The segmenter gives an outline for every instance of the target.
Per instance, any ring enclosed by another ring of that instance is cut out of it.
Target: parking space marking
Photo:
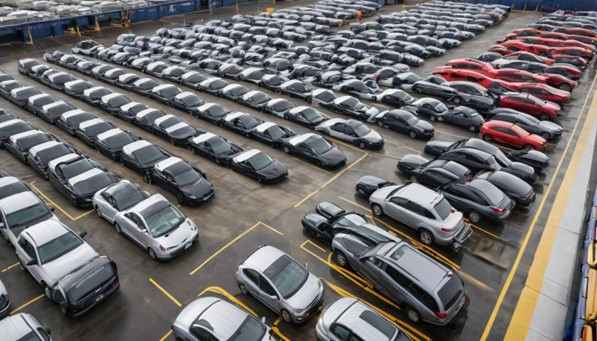
[[[407,241],[416,248],[425,252],[457,271],[460,271],[460,265],[459,265],[441,253],[430,247],[426,245],[421,243],[415,239],[404,232],[385,222],[373,216],[370,209],[362,205],[350,200],[340,196],[339,199],[356,206],[366,211],[368,217],[372,219],[377,223],[381,224],[391,231],[397,234],[401,237]]]
[[[45,294],[41,294],[41,295],[35,297],[29,300],[11,311],[10,310],[10,315],[12,315],[19,312],[23,310],[27,307],[31,305],[45,297]]]
[[[67,210],[63,208],[58,204],[51,199],[42,191],[36,186],[35,185],[35,181],[32,182],[28,185],[36,192],[48,203],[57,209],[72,221],[77,221],[85,217],[91,213],[93,212],[93,210],[89,210],[77,216],[73,216],[66,211]]]
[[[439,133],[442,135],[446,135],[452,137],[456,137],[454,138],[461,139],[467,138],[470,136],[456,134],[448,132],[444,130],[435,128],[435,132]]]
[[[169,337],[172,333],[172,330],[171,329],[158,340],[160,341],[164,341],[169,338]]]
[[[505,297],[509,290],[529,243],[531,237],[534,231],[547,199],[551,193],[555,180],[558,175],[574,139],[576,133],[585,116],[589,115],[589,110],[585,113],[586,106],[590,97],[593,93],[593,89],[597,80],[597,74],[593,80],[585,98],[583,105],[580,111],[582,117],[578,117],[572,131],[554,171],[542,198],[524,236],[517,254],[499,294],[488,320],[487,321],[480,340],[485,341],[487,340],[494,325],[498,314],[503,304]]]
[[[241,233],[221,247],[212,254],[194,269],[188,275],[193,275],[202,269],[206,265],[221,253],[237,242],[252,231],[259,226],[262,226],[280,235],[284,235],[285,234],[276,229],[260,221],[259,221]]]
[[[337,179],[363,160],[368,156],[369,156],[369,153],[366,153],[363,155],[358,159],[343,169],[334,176],[327,181],[318,189],[312,192],[306,196],[294,205],[293,207],[296,208],[300,206],[309,199],[315,195],[320,192],[332,183]]]
[[[349,297],[357,299],[362,302],[366,304],[373,309],[386,318],[400,326],[402,331],[406,333],[411,339],[416,340],[426,340],[430,341],[431,338],[410,324],[405,322],[391,314],[382,309],[359,297],[353,294],[349,291],[343,288],[324,279],[324,283],[331,289],[339,295],[343,297]]]
[[[467,219],[465,219],[465,222],[469,223],[470,226],[475,229],[483,233],[488,235],[497,240],[499,240],[508,243],[507,241],[502,239],[502,238],[495,234],[478,225],[474,224]]]
[[[150,276],[149,281],[149,282],[155,286],[158,290],[164,294],[168,299],[179,307],[182,307],[182,305],[178,299],[177,299],[170,293],[159,284],[152,278]]]
[[[0,272],[4,273],[14,268],[20,264],[17,262],[13,264],[8,266],[1,270],[0,271]]]

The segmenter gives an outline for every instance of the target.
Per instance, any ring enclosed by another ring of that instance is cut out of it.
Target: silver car
[[[315,130],[339,139],[353,144],[363,149],[380,149],[383,147],[384,143],[383,137],[377,132],[371,129],[365,124],[359,121],[353,119],[333,118],[319,124],[315,128]]]
[[[8,317],[0,321],[0,330],[2,333],[2,341],[9,341],[34,340],[48,341],[52,341],[50,334],[50,330],[41,324],[36,318],[29,314],[25,313],[19,313]]]
[[[321,315],[318,320],[316,327],[316,333],[318,340],[323,341],[352,340],[377,341],[407,341],[411,340],[408,336],[395,325],[366,304],[352,297],[345,297],[339,299],[327,308]]]
[[[304,323],[311,316],[322,308],[324,289],[322,282],[319,278],[309,272],[301,265],[284,252],[272,246],[265,245],[259,248],[250,255],[239,267],[236,273],[237,281],[241,292],[246,295],[250,295],[281,316],[286,323]]]
[[[5,317],[9,315],[11,305],[7,290],[6,289],[2,281],[0,279],[0,319],[4,318]]]
[[[121,181],[105,188],[95,193],[92,200],[94,209],[96,210],[97,215],[107,220],[109,223],[114,224],[115,222],[116,215],[121,214],[138,204],[149,198],[149,194],[141,189],[138,185],[134,184],[127,180],[121,180]]]
[[[390,242],[369,246],[354,235],[337,234],[332,242],[333,260],[341,266],[352,269],[368,280],[375,288],[392,301],[404,308],[407,316],[412,322],[417,323],[422,321],[441,326],[462,321],[461,317],[465,317],[466,309],[463,310],[468,301],[464,291],[463,283],[459,276],[435,260],[419,251],[405,242]]]
[[[194,242],[198,240],[198,229],[194,222],[188,218],[165,198],[160,194],[155,194],[124,212],[115,215],[114,222],[116,231],[127,236],[148,252],[149,256],[153,259],[158,260],[164,260],[173,258],[190,248]]]
[[[369,198],[370,205],[374,215],[380,217],[385,215],[407,226],[416,231],[421,242],[428,245],[435,243],[441,245],[451,246],[456,250],[460,249],[463,243],[469,238],[472,233],[471,227],[464,223],[463,214],[453,208],[443,195],[415,182],[402,185],[384,187],[375,191]]]
[[[185,307],[176,318],[171,328],[175,337],[177,340],[198,341],[204,340],[223,341],[259,341],[276,340],[270,336],[270,328],[264,324],[264,318],[260,321],[248,313],[225,300],[217,297],[209,296],[196,299]]]
[[[53,288],[62,278],[88,263],[99,256],[94,249],[77,234],[68,227],[59,221],[55,220],[29,227],[20,234],[15,247],[18,260],[22,267],[29,272],[36,282],[46,288]]]
[[[1,217],[0,226],[0,230],[4,238],[8,240],[12,245],[16,247],[17,239],[22,231],[31,226],[41,226],[53,222],[58,222],[58,218],[53,214],[52,209],[47,206],[36,194],[30,191],[26,191],[6,197],[0,200],[0,211]]]

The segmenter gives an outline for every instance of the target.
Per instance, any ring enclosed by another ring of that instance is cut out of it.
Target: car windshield
[[[192,167],[185,163],[179,163],[171,168],[177,167],[178,169],[173,170],[174,178],[175,183],[180,186],[186,186],[197,182],[201,180],[201,175]]]
[[[103,89],[98,89],[94,91],[90,94],[90,97],[99,98],[112,93],[111,91],[105,88],[101,88]]]
[[[488,181],[475,180],[471,182],[471,186],[483,192],[485,196],[488,200],[490,205],[499,205],[504,198],[504,195],[502,191]]]
[[[370,129],[367,125],[363,124],[360,124],[353,126],[353,129],[357,137],[362,137],[370,133],[371,130]]]
[[[264,275],[269,279],[284,298],[288,298],[295,294],[302,286],[307,279],[309,274],[306,270],[288,256],[287,255],[283,255],[275,261],[264,271]]]
[[[110,137],[104,141],[105,145],[109,147],[110,148],[120,148],[126,145],[135,141],[133,137],[130,134],[126,133],[121,133]]]
[[[67,232],[56,238],[42,245],[38,248],[38,252],[41,264],[45,264],[54,260],[66,254],[82,245],[83,241],[72,232],[68,231]]]
[[[454,210],[453,208],[448,201],[444,198],[442,198],[434,207],[435,210],[439,217],[443,220],[445,220]]]
[[[309,147],[317,154],[320,155],[325,153],[332,149],[332,145],[322,138],[310,138],[308,142]]]
[[[138,188],[132,185],[127,184],[127,185],[120,189],[112,196],[116,205],[116,207],[119,211],[123,211],[128,209],[134,206],[148,197],[146,193]]]
[[[262,340],[265,333],[266,333],[266,329],[264,325],[254,318],[248,315],[239,327],[234,333],[227,341],[255,341]]]
[[[125,96],[117,96],[113,98],[112,98],[109,104],[114,107],[120,107],[130,102],[131,102],[131,100]]]
[[[168,233],[173,230],[177,228],[185,219],[181,212],[171,205],[167,205],[160,209],[152,213],[152,214],[145,218],[148,230],[153,237],[156,238]]]
[[[27,138],[19,139],[18,144],[20,150],[27,151],[32,147],[48,141],[50,140],[50,137],[46,134],[36,134],[32,136]]]
[[[69,179],[84,172],[93,168],[96,168],[97,164],[89,159],[85,158],[82,158],[76,161],[65,165],[60,168],[65,179]]]
[[[77,302],[96,289],[116,275],[114,268],[111,263],[105,263],[100,267],[94,268],[90,271],[84,274],[82,278],[70,288],[66,294],[70,302]]]
[[[308,121],[313,121],[317,120],[321,118],[321,114],[316,110],[312,108],[308,108],[310,109],[306,109],[301,112],[304,118]]]
[[[267,131],[273,140],[276,140],[285,137],[287,134],[285,130],[278,126],[274,126],[267,130]]]
[[[273,105],[272,108],[274,111],[278,112],[288,110],[290,106],[289,102],[285,101],[279,101]]]
[[[87,128],[86,130],[86,134],[91,137],[96,136],[106,131],[114,128],[114,127],[111,123],[107,122],[101,122],[103,123],[99,123]]]
[[[531,134],[527,131],[516,125],[514,125],[513,124],[512,129],[517,135],[522,136],[526,136]]]
[[[249,159],[248,161],[255,171],[256,170],[260,170],[265,168],[270,165],[273,161],[267,154],[263,153],[258,153]]]
[[[142,165],[148,166],[169,157],[163,153],[157,146],[151,145],[133,152],[134,158]]]
[[[43,203],[40,202],[36,204],[11,213],[6,216],[6,222],[8,226],[13,232],[16,236],[24,229],[23,227],[29,226],[33,222],[48,218],[52,215],[50,209]]]
[[[322,101],[325,102],[330,102],[334,100],[335,98],[334,94],[331,92],[326,91],[324,92],[323,92],[317,96],[317,99]]]
[[[60,144],[60,145],[53,146],[55,147],[45,149],[36,154],[37,157],[45,164],[52,160],[65,155],[71,153],[71,150],[63,144]]]
[[[183,99],[182,100],[185,105],[190,106],[197,106],[202,104],[202,101],[200,97],[193,95],[188,95],[190,96],[183,97]]]
[[[7,184],[7,185],[0,187],[0,199],[2,199],[12,195],[15,194],[29,191],[29,188],[19,181],[8,184]]]
[[[73,185],[73,190],[76,194],[84,197],[92,194],[105,187],[106,187],[114,182],[114,178],[108,174],[103,172],[92,177],[82,181],[78,182]]]

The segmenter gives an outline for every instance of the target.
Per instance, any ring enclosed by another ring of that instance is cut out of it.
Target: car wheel
[[[145,173],[144,176],[144,180],[147,184],[151,184],[152,182],[151,176],[149,174]]]
[[[98,206],[94,206],[94,208],[95,212],[98,217],[102,218],[102,215]]]
[[[479,127],[473,125],[469,126],[469,131],[474,132],[475,132],[479,129],[477,128]]]
[[[384,128],[384,125],[382,121],[379,120],[376,122],[379,127]]]
[[[372,210],[374,215],[379,217],[384,215],[384,214],[383,210],[381,206],[377,204],[373,204],[371,207]]]
[[[282,310],[281,312],[281,316],[284,322],[289,323],[293,322],[292,321],[290,314],[286,310]]]
[[[177,193],[176,197],[178,202],[178,203],[182,205],[184,202],[184,197],[181,193]]]
[[[340,251],[334,250],[332,255],[334,262],[342,267],[347,267],[348,263],[347,259],[345,254]]]
[[[468,216],[470,221],[475,224],[479,223],[479,222],[481,219],[481,217],[479,213],[472,211],[471,211]]]
[[[420,320],[420,316],[419,312],[412,307],[411,306],[407,306],[406,309],[406,313],[409,320],[414,323],[418,323]]]
[[[238,284],[239,288],[239,289],[241,293],[242,294],[246,296],[250,295],[249,294],[249,292],[245,285],[241,283]]]
[[[433,115],[431,115],[430,118],[431,121],[434,122],[437,120],[437,117]]]
[[[418,233],[419,237],[419,239],[422,243],[426,245],[430,245],[433,244],[434,239],[433,234],[429,231],[425,229],[420,229]]]
[[[155,252],[152,248],[148,248],[148,253],[149,257],[153,260],[157,260],[157,256]]]
[[[411,130],[409,133],[409,137],[411,137],[411,138],[415,139],[417,136],[416,132]]]

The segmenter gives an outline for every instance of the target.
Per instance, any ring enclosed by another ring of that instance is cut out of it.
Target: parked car
[[[362,149],[371,149],[375,150],[383,148],[384,142],[383,137],[377,132],[371,129],[365,124],[359,121],[352,119],[333,118],[321,123],[314,128],[317,131],[341,140],[348,142],[357,146]]]
[[[412,138],[418,138],[428,140],[434,136],[434,127],[428,122],[419,118],[414,114],[408,111],[400,109],[394,109],[396,110],[384,111],[371,117],[368,121],[374,123],[383,128],[391,129],[400,133],[407,134]]]
[[[286,165],[279,161],[271,158],[270,156],[256,149],[243,151],[232,157],[231,162],[231,168],[240,173],[255,179],[259,182],[264,183],[274,183],[279,182],[287,178],[288,174],[288,170]]]
[[[190,137],[196,135],[197,131],[196,129],[177,116],[170,114],[166,114],[155,119],[152,125],[153,131],[160,136],[166,139],[175,145],[182,146],[186,146]]]
[[[4,319],[0,320],[0,328],[6,336],[10,335],[10,338],[6,341],[18,341],[24,335],[30,335],[40,340],[48,341],[52,341],[50,329],[41,324],[33,315],[26,313],[17,313]],[[12,335],[16,335],[13,338]]]
[[[484,140],[490,142],[494,142],[517,149],[531,149],[542,150],[545,148],[546,140],[538,135],[532,134],[514,123],[496,120],[491,120],[484,123],[480,131],[480,137]]]
[[[150,169],[148,179],[150,183],[153,183],[174,194],[180,204],[194,205],[204,203],[210,200],[214,197],[215,193],[213,186],[207,179],[206,175],[202,171],[177,157],[170,157],[157,163]]]
[[[27,163],[39,174],[46,179],[48,178],[48,164],[53,160],[64,156],[70,154],[76,153],[75,148],[68,144],[53,140],[35,146],[30,148],[28,157],[27,158]]]
[[[284,152],[297,155],[312,163],[324,168],[330,168],[334,169],[343,167],[346,163],[347,159],[346,155],[335,146],[319,135],[312,133],[305,133],[291,137],[283,141],[282,146]]]
[[[533,116],[513,109],[505,108],[496,108],[489,114],[492,114],[491,119],[509,122],[513,123],[521,127],[531,133],[539,135],[548,140],[556,140],[560,138],[563,131],[562,126],[550,121],[541,121]]]
[[[95,142],[95,147],[104,155],[115,161],[119,161],[122,153],[123,147],[139,139],[139,138],[128,131],[119,128],[115,128],[106,131],[97,135]]]
[[[200,155],[212,160],[217,163],[226,166],[230,166],[233,157],[243,151],[241,147],[233,143],[222,137],[209,132],[203,132],[189,139],[189,145],[194,152]]]
[[[54,136],[42,131],[38,130],[30,130],[10,136],[5,146],[6,150],[22,162],[25,163],[29,154],[29,150],[33,147],[52,140],[56,140]]]
[[[149,172],[153,166],[157,163],[170,157],[169,154],[158,146],[145,140],[138,140],[134,142],[124,146],[122,152],[121,159],[124,165],[144,175],[145,179],[148,179]]]

